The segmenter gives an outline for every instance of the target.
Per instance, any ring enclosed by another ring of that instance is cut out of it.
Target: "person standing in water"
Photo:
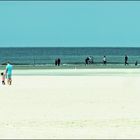
[[[125,55],[125,65],[128,65],[128,57],[129,56]]]
[[[136,61],[135,64],[136,67],[138,65],[138,61]]]
[[[57,61],[58,66],[60,66],[61,62],[61,59],[59,57]]]
[[[107,63],[106,56],[104,56],[103,59],[103,64],[106,64]]]

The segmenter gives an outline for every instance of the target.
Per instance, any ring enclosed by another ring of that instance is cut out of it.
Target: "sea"
[[[9,61],[14,65],[32,65],[37,66],[35,65],[48,66],[54,66],[55,60],[55,59],[60,58],[61,60],[61,65],[65,66],[74,65],[85,65],[85,60],[88,56],[93,58],[93,64],[89,64],[98,66],[99,65],[103,65],[103,56],[106,56],[107,61],[107,65],[117,66],[124,65],[124,58],[126,54],[128,57],[128,61],[129,65],[134,65],[137,60],[138,64],[140,63],[140,48],[128,47],[130,48],[122,47],[74,47],[21,47],[12,47],[6,48],[2,47],[4,48],[0,48],[0,65],[4,65],[8,61]]]

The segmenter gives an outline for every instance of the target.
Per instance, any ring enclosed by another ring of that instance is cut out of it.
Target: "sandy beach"
[[[74,138],[140,138],[140,132],[139,134],[140,126],[140,90],[139,86],[140,80],[140,69],[84,69],[60,70],[13,70],[13,83],[11,86],[5,85],[6,86],[0,85],[0,138]]]

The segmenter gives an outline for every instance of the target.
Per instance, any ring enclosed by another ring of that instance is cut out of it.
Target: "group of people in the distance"
[[[86,57],[85,61],[85,65],[92,64],[94,63],[94,59],[93,56],[88,56],[90,57]],[[60,66],[61,62],[61,59],[60,58],[56,58],[55,61],[55,66]],[[124,64],[126,65],[130,64],[128,62],[128,57],[129,56],[125,55],[124,60]],[[103,56],[103,57],[102,61],[105,66],[107,64],[107,60],[106,56]],[[136,61],[135,64],[136,67],[138,65],[138,61]]]
[[[90,56],[86,58],[85,61],[85,65],[92,64],[94,63],[93,56]],[[106,64],[107,63],[106,56],[104,56],[103,59],[103,64]]]
[[[93,58],[94,57],[90,56],[86,58],[85,61],[85,65],[92,64],[94,63]],[[129,56],[125,55],[124,62],[125,66],[126,65],[130,64],[128,62],[128,57]],[[107,64],[107,61],[106,56],[103,56],[103,64]],[[135,64],[136,67],[138,65],[138,61],[136,61]]]
[[[9,63],[11,62],[7,62],[7,64],[4,72],[1,72],[2,80],[2,85],[5,85],[6,84],[5,80],[7,79],[7,84],[10,85],[12,84],[12,74],[13,66]]]
[[[62,59],[58,58],[56,59],[55,60],[55,66],[60,66],[61,62],[61,60]]]
[[[93,64],[94,63],[93,58],[93,56],[90,56],[85,59],[85,63],[86,65],[89,64]]]

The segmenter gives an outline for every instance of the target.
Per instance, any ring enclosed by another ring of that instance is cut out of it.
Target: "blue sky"
[[[0,1],[0,47],[63,47],[99,47],[104,47],[102,46],[111,47],[140,47],[140,2],[138,1],[100,1],[99,2],[95,1],[46,1],[8,1]]]

